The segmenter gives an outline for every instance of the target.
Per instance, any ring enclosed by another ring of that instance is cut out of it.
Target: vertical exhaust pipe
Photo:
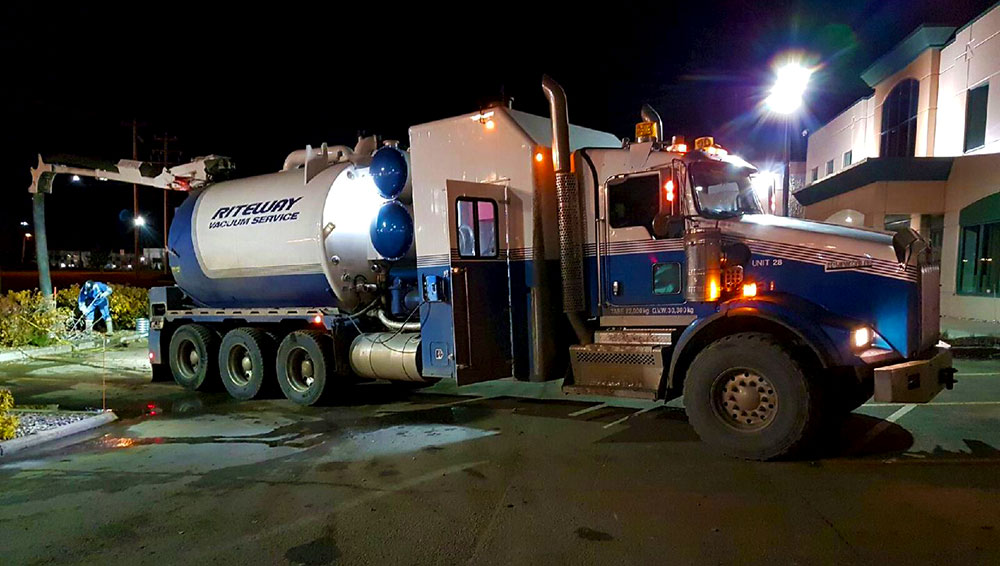
[[[647,103],[644,103],[641,108],[640,115],[643,121],[648,122],[652,122],[656,124],[656,132],[654,138],[651,140],[636,140],[639,141],[658,141],[663,139],[663,127],[662,120],[659,114],[652,106]]]
[[[549,102],[552,128],[552,156],[556,182],[557,216],[563,310],[566,314],[580,343],[587,344],[592,341],[590,332],[586,327],[582,313],[585,309],[583,279],[583,253],[579,191],[575,175],[571,172],[568,116],[565,92],[557,82],[547,75],[542,77],[542,87]]]

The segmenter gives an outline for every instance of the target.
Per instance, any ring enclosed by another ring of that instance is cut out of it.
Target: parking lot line
[[[574,417],[578,416],[594,411],[607,407],[608,407],[608,403],[602,403],[597,405],[596,405],[585,408],[568,414],[569,417]]]
[[[959,406],[982,405],[1000,405],[1000,401],[967,401],[963,402],[937,402],[922,404],[925,406],[937,407],[946,406]],[[865,407],[887,407],[904,406],[900,403],[868,403],[862,406]]]
[[[648,407],[609,423],[603,426],[604,429],[607,429],[618,424],[620,424],[635,416],[646,413],[651,411],[662,407],[662,405],[656,405],[654,406]]]
[[[967,377],[994,376],[1000,376],[1000,372],[960,372],[957,374],[963,377]]]

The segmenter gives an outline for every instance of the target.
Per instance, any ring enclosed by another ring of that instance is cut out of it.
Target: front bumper
[[[955,381],[953,376],[956,371],[952,366],[952,357],[949,348],[936,347],[933,351],[933,355],[927,359],[913,360],[876,368],[874,378],[874,398],[876,402],[897,403],[927,403],[945,388],[951,389]]]

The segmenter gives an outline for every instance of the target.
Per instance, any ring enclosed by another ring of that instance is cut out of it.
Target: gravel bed
[[[18,417],[19,421],[18,427],[15,434],[15,438],[18,438],[67,425],[93,416],[98,413],[83,412],[64,413],[48,412],[16,412],[12,414]]]

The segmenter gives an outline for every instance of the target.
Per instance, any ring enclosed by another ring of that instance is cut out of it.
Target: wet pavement
[[[532,564],[929,563],[996,564],[1000,559],[1000,361],[958,361],[960,385],[926,406],[868,404],[848,419],[818,459],[800,462],[748,463],[714,456],[698,441],[676,400],[668,405],[562,396],[557,384],[484,383],[457,391],[449,382],[415,393],[387,384],[359,385],[330,406],[302,408],[277,398],[238,404],[222,393],[194,394],[167,383],[150,383],[141,344],[125,349],[0,365],[0,386],[12,388],[18,403],[53,404],[73,409],[111,407],[121,421],[0,463],[0,564],[151,564]]]

